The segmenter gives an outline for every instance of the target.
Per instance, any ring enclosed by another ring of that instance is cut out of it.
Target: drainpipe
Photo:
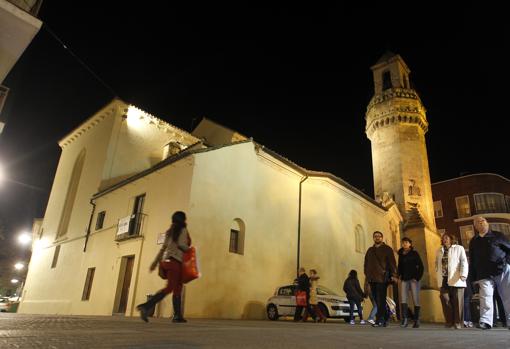
[[[93,216],[95,212],[96,205],[93,200],[92,198],[89,203],[93,206],[89,220],[89,223],[87,229],[86,235],[83,252],[86,252],[87,244],[89,239],[91,227]]]
[[[299,276],[300,260],[300,250],[301,230],[301,216],[302,196],[302,183],[308,179],[308,175],[305,175],[299,184],[299,194],[298,215],[298,230],[297,251],[297,267],[296,274],[298,278]]]

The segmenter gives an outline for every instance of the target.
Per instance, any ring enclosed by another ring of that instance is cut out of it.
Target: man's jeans
[[[373,307],[369,315],[368,320],[374,320],[375,322],[375,318],[377,313],[377,303],[371,293],[369,296],[369,298],[371,302]]]
[[[480,323],[485,323],[491,326],[493,325],[493,311],[494,313],[493,299],[494,287],[497,287],[499,293],[503,302],[506,318],[507,316],[507,324],[510,324],[510,265],[506,264],[505,268],[501,274],[496,276],[492,279],[484,279],[477,281],[480,287]]]
[[[404,281],[401,281],[401,303],[405,303],[408,304],[408,296],[410,290],[412,293],[412,297],[414,304],[414,306],[420,306],[420,290],[421,288],[420,283],[421,282],[414,279],[410,280]]]

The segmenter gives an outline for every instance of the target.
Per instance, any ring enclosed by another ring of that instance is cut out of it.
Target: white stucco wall
[[[133,255],[135,259],[126,314],[137,316],[135,305],[146,300],[146,294],[154,293],[165,285],[156,273],[148,273],[149,266],[160,247],[157,243],[158,235],[169,227],[171,214],[178,209],[187,212],[190,235],[198,251],[202,277],[186,285],[185,298],[186,315],[192,317],[229,318],[263,318],[265,314],[265,302],[273,293],[275,288],[294,281],[297,265],[297,229],[299,182],[303,177],[297,171],[266,153],[250,141],[214,150],[201,152],[177,161],[98,198],[87,250],[83,253],[84,239],[79,237],[62,244],[57,268],[50,269],[54,247],[36,249],[31,264],[31,281],[28,285],[20,312],[110,315],[113,311],[118,287],[122,257]],[[388,225],[388,212],[329,179],[311,177],[304,183],[301,244],[301,265],[318,269],[322,277],[321,283],[341,293],[341,284],[351,267],[362,271],[364,254],[354,251],[354,227],[359,224],[365,232],[365,247],[370,246],[372,230],[384,230]],[[135,196],[145,193],[143,237],[115,243],[118,219],[131,214]],[[235,220],[241,220],[245,228],[243,255],[229,252],[230,230]],[[87,269],[92,267],[96,268],[90,299],[86,301],[81,300]],[[172,312],[170,296],[158,306],[157,315],[170,316]],[[94,231],[97,212],[106,211],[103,229]]]
[[[343,283],[351,269],[357,270],[360,281],[363,286],[364,276],[363,268],[365,252],[373,244],[372,233],[376,230],[383,232],[387,243],[392,247],[392,238],[388,229],[390,216],[387,211],[377,207],[372,203],[341,185],[326,178],[310,178],[303,184],[303,211],[301,239],[302,243],[301,250],[301,266],[307,269],[316,269],[319,274],[321,284],[343,295]],[[355,230],[358,225],[362,227],[364,234],[364,246],[361,253],[356,251],[355,240]]]

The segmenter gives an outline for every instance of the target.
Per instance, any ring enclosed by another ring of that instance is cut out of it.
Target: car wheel
[[[270,304],[267,308],[267,313],[268,319],[269,319],[273,321],[278,320],[278,316],[279,317],[277,308],[274,304]]]
[[[329,313],[327,308],[323,303],[319,303],[318,306],[322,314],[327,318],[329,317]]]

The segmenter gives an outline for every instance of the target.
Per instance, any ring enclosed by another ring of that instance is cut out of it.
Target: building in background
[[[432,184],[436,225],[441,234],[447,232],[457,237],[460,243],[467,249],[470,240],[474,235],[473,217],[483,215],[489,223],[491,228],[501,232],[510,238],[510,180],[497,174],[486,173],[473,174],[438,182]]]

